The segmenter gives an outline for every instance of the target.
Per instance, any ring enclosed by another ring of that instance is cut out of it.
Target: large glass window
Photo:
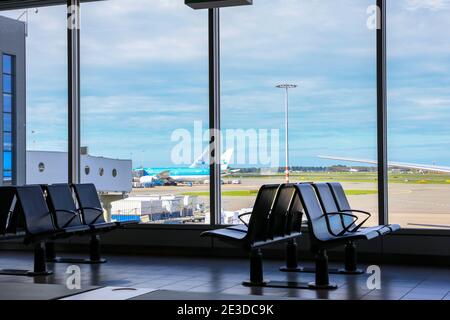
[[[275,87],[281,84],[295,84],[296,88],[289,89],[289,158],[290,182],[339,182],[343,184],[353,208],[370,211],[372,215],[371,224],[377,224],[377,177],[376,166],[369,163],[376,158],[376,33],[367,26],[367,10],[375,1],[347,0],[344,5],[337,6],[335,1],[275,1],[255,1],[253,6],[221,10],[222,60],[222,126],[225,138],[225,149],[234,149],[230,172],[223,177],[222,198],[223,208],[222,223],[229,224],[239,223],[238,214],[253,206],[256,194],[261,185],[271,183],[283,183],[285,179],[286,152],[285,115],[285,89]],[[370,160],[366,163],[348,162],[343,158]]]
[[[208,126],[208,24],[206,11],[195,11],[185,6],[183,1],[153,0],[150,5],[147,0],[136,0],[131,6],[122,0],[111,0],[107,2],[91,2],[82,4],[81,80],[82,90],[82,143],[84,147],[86,163],[82,163],[81,179],[96,184],[107,212],[106,218],[114,220],[140,219],[141,223],[204,223],[209,221],[209,167],[203,150],[207,145],[204,135]]]
[[[258,190],[262,184],[285,182],[287,158],[290,182],[316,181],[342,182],[353,208],[372,212],[370,223],[377,224],[376,117],[375,31],[368,27],[368,9],[375,4],[373,0],[346,0],[344,5],[336,6],[332,0],[314,1],[256,1],[253,6],[221,9],[221,80],[223,152],[222,159],[222,224],[239,224],[238,215],[252,207]],[[82,22],[82,119],[81,180],[97,184],[109,220],[139,219],[145,223],[209,223],[209,169],[206,149],[208,140],[208,78],[207,11],[194,11],[179,1],[156,0],[150,8],[145,0],[136,0],[132,7],[119,0],[109,0],[107,4],[100,2],[84,3]],[[450,133],[447,124],[450,119],[450,58],[448,47],[449,7],[439,2],[434,3],[401,0],[388,2],[389,222],[412,228],[449,228],[450,224],[450,183],[449,160]],[[27,183],[67,182],[67,97],[66,6],[53,6],[29,15],[27,46]],[[15,93],[15,59],[12,55],[2,54],[3,180],[11,180],[14,146],[13,132]],[[277,86],[285,84],[295,85],[287,91],[289,134],[286,136],[286,90]],[[20,17],[22,10],[1,13],[12,18]],[[53,163],[58,163],[58,170],[52,171]]]
[[[413,1],[400,0],[388,2],[388,101],[389,131],[388,135],[390,168],[389,173],[389,223],[397,223],[406,228],[450,228],[450,61],[450,49],[449,45],[450,31],[450,8],[445,1]]]
[[[67,10],[65,5],[42,7],[37,10],[29,10],[27,22],[26,53],[25,66],[26,82],[26,183],[31,184],[62,183],[67,182],[68,171],[67,166],[67,130]],[[4,111],[14,114],[15,95],[14,90],[7,90],[13,94],[3,94]],[[3,68],[14,71],[19,69],[19,65],[13,66],[24,61],[17,56],[13,59],[3,56]],[[18,10],[2,11],[1,14],[14,20],[25,18],[24,9]],[[14,132],[10,134],[4,134],[4,150],[14,150],[13,143]],[[3,127],[10,129],[12,124]],[[40,170],[42,163],[45,170]],[[25,125],[18,122],[18,126]]]
[[[2,134],[3,154],[3,182],[10,183],[12,176],[12,133],[13,119],[12,119],[14,91],[14,73],[13,56],[5,54],[3,54],[2,59],[3,89],[2,88],[3,110],[2,114],[3,120],[3,130]]]

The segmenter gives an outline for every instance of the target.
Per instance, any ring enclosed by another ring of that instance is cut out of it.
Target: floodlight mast
[[[288,184],[290,180],[289,175],[289,89],[293,89],[299,87],[295,84],[281,84],[276,86],[276,87],[281,89],[285,89],[285,167],[285,180]]]

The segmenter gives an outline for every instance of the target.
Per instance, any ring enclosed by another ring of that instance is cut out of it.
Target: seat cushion
[[[226,228],[226,229],[238,231],[245,232],[245,234],[248,230],[248,227],[246,225],[242,224],[238,225],[232,226]]]
[[[400,225],[396,224],[390,224],[386,226],[392,231],[390,232],[395,232],[401,229]]]
[[[366,240],[370,240],[379,237],[380,235],[377,231],[373,230],[369,230],[369,228],[365,228],[368,230],[362,229],[361,229],[356,232],[352,232],[354,233],[349,232],[341,236],[337,237],[331,236],[327,239],[321,240],[320,242],[324,243],[337,244],[344,243],[350,241]]]
[[[240,231],[233,230],[225,228],[223,229],[219,229],[207,231],[202,233],[201,236],[204,237],[214,237],[229,240],[243,241],[246,237],[247,233]]]
[[[386,228],[386,226],[382,225],[381,226],[365,227],[359,229],[359,231],[367,232],[371,232],[373,231],[377,232],[381,235],[385,234],[386,233],[390,232],[390,229]]]
[[[90,226],[82,225],[80,226],[76,226],[68,227],[60,230],[63,231],[66,233],[78,233],[87,232],[91,230]]]
[[[269,239],[265,241],[261,241],[253,243],[252,246],[253,248],[262,247],[276,243],[281,242],[285,242],[289,240],[298,238],[298,237],[302,236],[302,233],[300,232],[293,232],[292,234],[283,236],[276,237],[272,239]]]
[[[90,228],[96,230],[114,229],[115,229],[119,226],[114,222],[107,222],[105,223],[100,223],[89,225]]]
[[[361,228],[360,230],[366,232],[376,231],[377,232],[381,235],[383,235],[391,233],[396,231],[400,229],[400,226],[397,224],[393,224],[395,225],[382,225],[370,227]]]
[[[115,224],[120,227],[126,226],[128,225],[132,225],[139,224],[140,222],[140,220],[130,220],[126,221],[116,221]]]
[[[362,237],[367,239],[368,240],[376,238],[380,235],[378,232],[379,231],[369,229],[367,230],[361,229],[356,232],[348,234],[343,235],[346,236],[351,236],[353,235],[357,237]]]

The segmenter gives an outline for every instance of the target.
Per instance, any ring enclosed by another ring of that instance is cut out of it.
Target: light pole
[[[285,158],[286,169],[285,172],[286,183],[289,183],[289,89],[293,89],[298,87],[294,84],[281,84],[276,86],[278,88],[285,89]]]
[[[22,12],[16,20],[20,21],[22,17],[26,16],[25,17],[25,35],[27,38],[28,34],[28,17],[29,17],[28,13],[28,9],[27,9],[23,12]],[[34,13],[36,14],[40,11],[37,9],[38,8],[34,9]]]

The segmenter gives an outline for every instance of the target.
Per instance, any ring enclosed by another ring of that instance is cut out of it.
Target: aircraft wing
[[[388,166],[391,167],[401,168],[412,169],[427,171],[431,171],[445,173],[450,173],[450,167],[444,166],[427,165],[421,164],[412,163],[394,162],[388,162]],[[350,158],[330,156],[317,156],[323,159],[338,160],[347,162],[351,162],[371,164],[377,164],[377,161],[373,160],[361,159]]]
[[[224,171],[223,170],[221,175],[224,177],[232,175],[239,172],[241,170],[239,169],[231,169],[233,170],[227,169],[229,170]]]

